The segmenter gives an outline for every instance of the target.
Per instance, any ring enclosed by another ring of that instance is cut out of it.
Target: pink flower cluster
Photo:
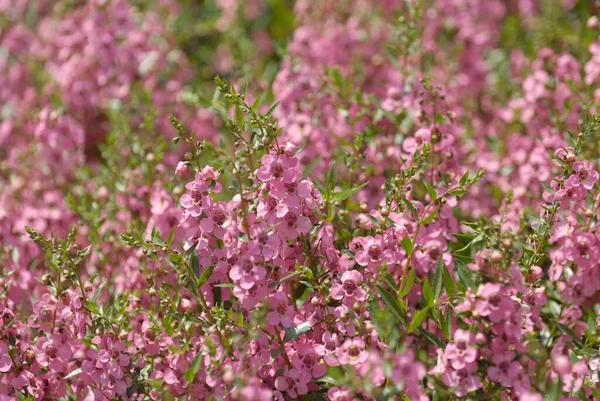
[[[596,4],[566,0],[552,5],[536,0],[349,1],[215,1],[197,2],[98,1],[0,1],[0,401],[68,399],[79,400],[378,400],[481,399],[530,401],[600,399],[600,276],[599,113],[600,46]],[[226,75],[231,84],[220,78],[206,81],[215,71]],[[273,97],[277,107],[264,104]]]

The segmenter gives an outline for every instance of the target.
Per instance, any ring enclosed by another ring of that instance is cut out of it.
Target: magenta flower
[[[353,365],[359,365],[363,363],[368,359],[369,353],[365,349],[365,344],[363,339],[359,337],[353,337],[345,340],[340,349],[340,352],[338,358],[340,364],[344,365],[348,364]]]
[[[599,173],[593,169],[593,165],[588,161],[578,161],[573,164],[573,168],[576,173],[570,177],[574,177],[573,186],[578,186],[580,183],[586,190],[592,190],[599,177]]]
[[[9,371],[12,367],[12,360],[9,355],[9,351],[8,346],[5,342],[1,341],[0,342],[0,372],[5,373]]]
[[[385,263],[393,263],[393,253],[388,249],[384,249],[383,240],[380,236],[375,237],[365,237],[362,245],[362,249],[357,251],[355,255],[355,259],[358,264],[362,266],[367,266],[372,263],[380,264]]]
[[[256,265],[249,259],[242,259],[232,267],[229,273],[229,277],[243,289],[248,290],[252,288],[256,285],[263,282],[266,276],[267,272],[264,266]]]
[[[269,297],[269,308],[272,310],[266,314],[267,321],[270,325],[275,326],[281,324],[282,327],[287,328],[291,327],[293,325],[294,309],[292,305],[290,305],[286,294],[282,292],[278,292]]]
[[[487,369],[487,374],[490,379],[499,383],[505,387],[511,387],[516,383],[522,368],[520,364],[514,360],[514,352],[503,352],[505,353],[495,354],[492,357],[492,362],[495,364]]]
[[[301,176],[301,172],[298,168],[298,159],[289,157],[284,155],[283,156],[270,154],[266,154],[263,158],[261,168],[260,166],[256,173],[256,177],[263,182],[268,182],[272,180],[281,180],[285,183],[291,183],[296,181]]]
[[[459,370],[464,368],[468,364],[475,362],[478,354],[477,349],[472,346],[475,342],[475,336],[474,332],[457,329],[454,334],[454,343],[448,344],[445,349],[444,356],[451,364],[454,369]]]
[[[365,300],[367,295],[365,291],[359,286],[363,281],[363,276],[358,270],[351,270],[343,273],[341,280],[341,284],[337,283],[333,284],[330,293],[332,298],[338,300],[344,300],[344,304],[352,305],[356,302],[361,302]]]
[[[293,399],[308,393],[308,388],[307,384],[311,381],[311,374],[302,374],[295,368],[290,369],[286,368],[283,376],[279,376],[275,381],[275,386],[277,390],[285,392]]]

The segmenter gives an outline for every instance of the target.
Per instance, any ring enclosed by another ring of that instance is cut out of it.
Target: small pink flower
[[[344,303],[352,305],[356,302],[361,302],[365,300],[367,295],[365,291],[359,286],[363,281],[363,276],[358,270],[351,270],[343,273],[341,279],[341,283],[334,283],[330,291],[331,297],[337,300],[344,300]]]
[[[573,168],[576,173],[570,177],[574,177],[573,186],[577,186],[581,183],[585,189],[592,190],[599,177],[599,173],[593,169],[593,165],[588,161],[578,161],[573,164]]]
[[[340,364],[344,364],[357,365],[364,363],[367,359],[369,354],[365,349],[365,344],[363,339],[359,337],[355,337],[346,339],[340,349],[340,353],[338,359]]]
[[[271,311],[267,313],[267,321],[270,325],[275,326],[281,324],[282,327],[287,328],[291,327],[293,325],[294,309],[292,305],[290,305],[286,294],[282,292],[278,292],[269,297],[269,306]]]
[[[384,249],[383,240],[380,236],[374,237],[365,237],[361,249],[356,252],[355,257],[357,263],[362,266],[367,266],[372,263],[381,264],[385,262],[388,263],[393,263],[393,253],[388,249]]]
[[[9,371],[12,367],[12,360],[9,355],[8,345],[4,342],[0,342],[0,372],[5,373]]]

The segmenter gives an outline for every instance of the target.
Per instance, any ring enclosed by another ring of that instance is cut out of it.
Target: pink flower
[[[501,383],[502,386],[511,387],[517,382],[517,379],[522,369],[520,363],[513,361],[514,357],[514,352],[503,352],[505,353],[495,354],[492,357],[492,361],[495,366],[491,366],[487,370],[488,377],[492,380]]]
[[[311,378],[310,374],[302,374],[295,368],[290,369],[286,368],[283,376],[279,376],[275,381],[275,386],[278,391],[286,392],[293,399],[297,398],[308,393],[308,388],[307,384],[310,382]]]
[[[232,267],[229,273],[229,277],[244,290],[249,290],[259,283],[263,282],[266,276],[267,272],[264,266],[256,265],[249,259],[242,259]]]
[[[338,357],[340,364],[360,365],[366,361],[368,357],[369,353],[365,349],[365,344],[363,339],[359,337],[353,337],[345,340],[340,349],[340,353]]]
[[[577,161],[572,165],[576,173],[570,177],[574,177],[573,186],[577,186],[581,183],[585,189],[590,190],[594,187],[594,184],[598,181],[599,173],[593,169],[593,165],[588,161]]]
[[[475,343],[475,336],[474,332],[457,329],[454,334],[454,343],[448,344],[445,349],[444,353],[444,357],[449,360],[453,368],[457,370],[464,368],[466,364],[472,363],[476,360],[478,353],[476,348],[471,346]]]
[[[270,325],[275,326],[281,324],[283,328],[288,328],[293,325],[294,309],[292,305],[289,305],[288,299],[285,293],[281,292],[277,292],[269,298],[269,307],[271,311],[267,313],[267,321]]]
[[[337,300],[344,300],[344,303],[350,306],[357,302],[361,302],[365,300],[367,295],[365,291],[359,286],[363,281],[363,276],[358,270],[351,270],[343,273],[341,279],[341,283],[334,283],[330,291],[331,297]]]
[[[12,360],[9,355],[9,351],[8,346],[5,342],[1,341],[0,342],[0,372],[5,373],[9,371],[12,367]]]
[[[291,183],[297,180],[301,175],[301,172],[298,167],[298,159],[294,157],[291,158],[285,155],[275,155],[270,153],[263,156],[262,164],[256,172],[256,177],[263,182],[268,182],[272,180],[281,180],[285,183]]]
[[[273,399],[273,391],[261,384],[257,378],[251,378],[241,391],[240,394],[240,399],[247,401],[267,401]]]
[[[383,240],[380,236],[373,237],[365,237],[361,249],[356,252],[355,257],[357,263],[362,266],[366,266],[372,263],[382,264],[383,262],[389,263],[393,263],[393,253],[388,249],[384,249]]]
[[[311,377],[315,379],[325,375],[327,371],[327,365],[321,362],[322,357],[321,353],[317,351],[318,348],[313,345],[304,343],[299,343],[297,346],[297,356],[292,359],[292,363],[300,372],[310,372]]]

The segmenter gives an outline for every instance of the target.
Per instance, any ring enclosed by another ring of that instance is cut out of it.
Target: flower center
[[[371,245],[369,248],[368,253],[372,260],[379,260],[382,252],[380,247],[376,245]]]

